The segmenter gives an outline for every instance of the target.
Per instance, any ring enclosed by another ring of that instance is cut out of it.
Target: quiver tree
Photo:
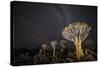
[[[43,43],[45,44],[42,44],[41,48],[43,49],[43,53],[45,56],[46,47],[47,49],[47,44]]]
[[[63,50],[66,46],[67,41],[65,40],[60,40],[60,44],[63,48]]]
[[[85,40],[88,35],[90,30],[91,30],[91,27],[89,26],[85,23],[80,22],[76,22],[76,23],[69,24],[68,26],[65,26],[64,30],[62,32],[63,37],[68,40],[74,42],[76,50],[75,53],[76,51],[76,57],[79,61],[81,57],[84,56],[83,49],[82,51],[81,43]]]
[[[53,41],[50,43],[53,49],[53,56],[55,56],[56,47],[57,43],[57,41]]]
[[[66,45],[67,41],[65,40],[60,40],[60,46],[62,47],[61,51],[63,51],[66,47]]]

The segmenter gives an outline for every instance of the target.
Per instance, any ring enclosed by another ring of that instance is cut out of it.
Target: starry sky
[[[11,4],[12,16],[13,20],[12,24],[13,22],[13,27],[14,43],[14,48],[32,48],[40,46],[43,42],[49,42],[47,41],[57,40],[59,41],[62,37],[61,33],[64,28],[64,25],[75,22],[79,21],[84,22],[85,22],[91,26],[92,27],[92,31],[90,33],[92,37],[94,35],[95,39],[97,37],[95,36],[97,33],[96,34],[97,18],[97,7],[95,6],[85,6],[79,5],[81,6],[75,5],[55,4],[39,3],[33,3],[13,1]]]

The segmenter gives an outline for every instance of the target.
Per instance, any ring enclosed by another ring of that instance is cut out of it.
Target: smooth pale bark
[[[81,45],[81,41],[80,37],[76,37],[75,40],[74,45],[75,43],[76,53],[76,57],[79,61],[80,59],[80,58],[84,56],[84,55]]]
[[[55,56],[55,48],[53,48],[53,56]]]

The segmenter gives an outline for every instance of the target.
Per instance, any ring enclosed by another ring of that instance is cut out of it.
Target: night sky
[[[39,46],[44,42],[46,42],[50,41],[55,40],[59,41],[62,37],[61,33],[64,28],[64,25],[74,22],[80,21],[84,22],[88,22],[86,23],[88,24],[92,27],[92,31],[90,33],[92,37],[94,34],[95,39],[96,37],[96,33],[97,17],[97,7],[95,6],[85,6],[69,5],[65,5],[53,4],[39,3],[35,3],[19,2],[12,2],[12,9],[11,7],[13,14],[12,12],[13,16],[13,26],[14,42],[14,48],[33,48]]]

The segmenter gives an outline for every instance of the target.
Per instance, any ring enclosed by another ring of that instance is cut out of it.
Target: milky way
[[[94,5],[93,7],[87,6],[82,6],[66,5],[59,5],[51,4],[35,3],[30,3],[17,2],[13,3],[12,11],[13,13],[13,21],[14,27],[13,25],[14,33],[14,48],[33,48],[39,46],[43,42],[54,40],[58,40],[59,41],[62,37],[61,33],[64,28],[64,25],[67,24],[78,21],[87,22],[91,27],[92,25],[92,29],[94,32],[93,36],[94,35],[96,35],[96,29],[97,17],[96,13],[97,13],[96,9],[97,9]]]

